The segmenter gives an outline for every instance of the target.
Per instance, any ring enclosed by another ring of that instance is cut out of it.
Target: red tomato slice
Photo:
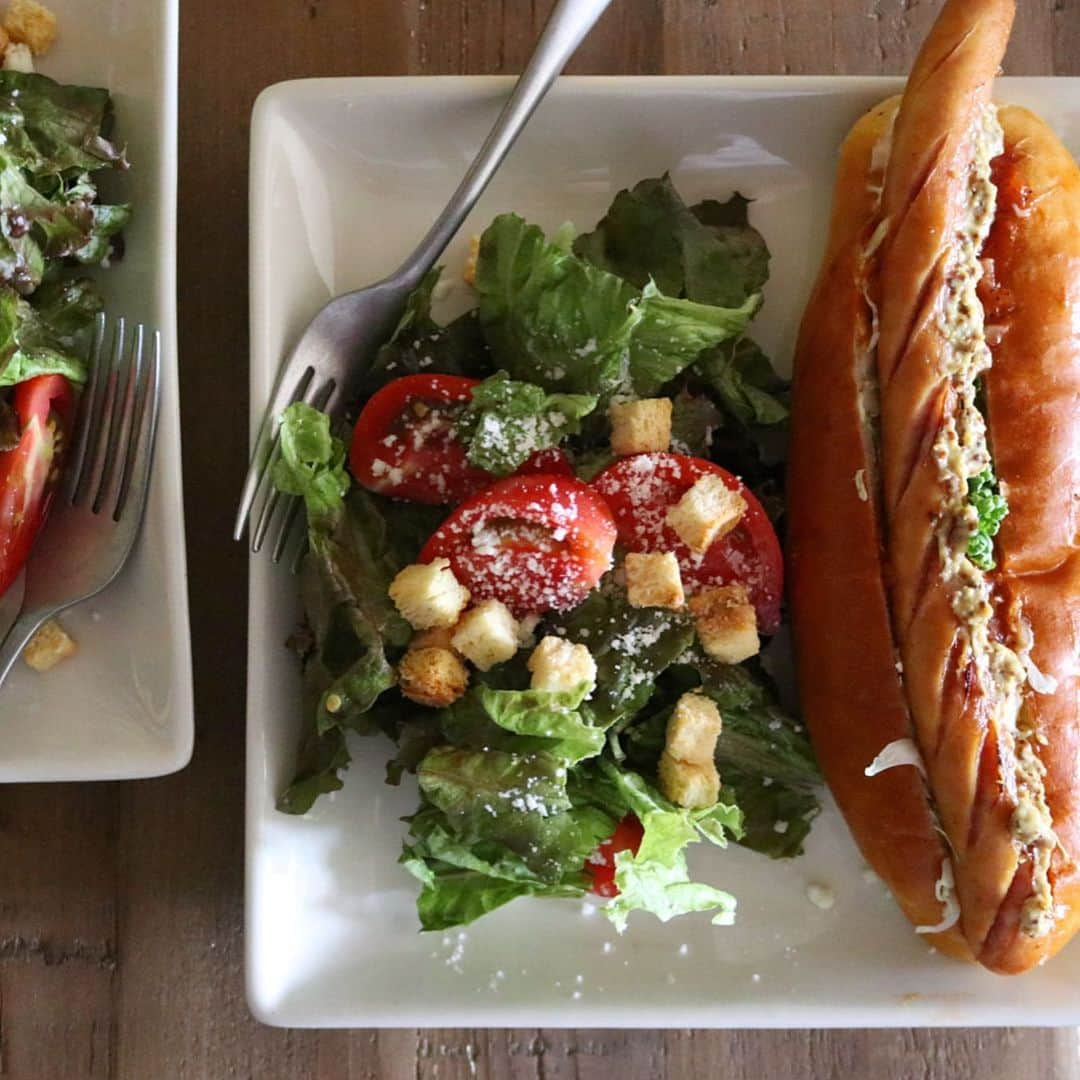
[[[499,599],[519,617],[573,607],[589,593],[610,566],[617,528],[605,501],[587,485],[577,479],[550,474],[509,477],[480,492],[459,506],[431,537],[418,558],[425,563],[439,557],[448,558],[459,581],[468,587],[474,600]]]
[[[43,375],[28,380],[15,386],[12,403],[22,429],[20,441],[14,449],[0,452],[0,594],[4,593],[18,575],[47,516],[60,473],[64,445],[74,413],[74,394],[67,379],[59,375]]]
[[[354,429],[350,453],[350,468],[355,478],[367,489],[392,497],[430,504],[457,503],[492,481],[489,474],[468,464],[465,446],[456,438],[455,421],[479,380],[450,375],[412,375],[397,379],[376,391],[363,408]]]
[[[535,452],[517,469],[514,475],[519,476],[538,474],[550,474],[569,477],[574,477],[575,473],[569,458],[561,448],[553,447]]]
[[[587,859],[585,869],[592,879],[591,892],[607,899],[619,895],[619,889],[615,882],[615,856],[620,852],[629,850],[633,855],[637,854],[645,831],[638,818],[632,812],[619,822],[611,837],[599,844],[596,851]]]
[[[435,374],[404,376],[382,387],[365,405],[355,425],[350,452],[350,467],[356,479],[366,488],[391,497],[431,504],[455,504],[495,482],[495,476],[468,463],[466,448],[456,437],[456,420],[479,380],[465,377]],[[514,475],[549,473],[574,476],[567,454],[557,447],[534,453]]]
[[[650,453],[624,457],[597,476],[592,486],[606,498],[618,525],[620,543],[633,552],[670,551],[678,557],[683,584],[689,594],[708,586],[743,583],[757,611],[758,625],[763,634],[773,634],[779,626],[783,581],[783,560],[778,538],[761,504],[737,477],[708,460],[670,453]],[[748,505],[740,524],[699,555],[686,546],[666,521],[666,513],[701,476],[710,473],[720,477],[730,489],[739,491]]]

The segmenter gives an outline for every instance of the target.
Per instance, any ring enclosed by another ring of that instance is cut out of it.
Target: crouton
[[[4,29],[13,41],[27,46],[33,54],[40,55],[48,51],[55,40],[57,32],[57,19],[53,12],[35,0],[11,0],[3,22]]]
[[[442,648],[452,650],[452,644],[453,626],[439,626],[415,632],[407,645],[410,650],[428,648]]]
[[[404,696],[417,703],[433,707],[446,707],[465,694],[469,678],[468,670],[459,658],[449,649],[437,647],[424,647],[417,649],[409,649],[400,662],[397,670],[398,684]]]
[[[668,722],[664,747],[659,764],[658,775],[661,790],[668,799],[681,806],[692,809],[702,809],[714,805],[719,797],[720,779],[714,759],[717,740],[723,726],[718,707],[702,694],[687,692],[680,697]]]
[[[535,690],[562,692],[572,691],[585,682],[595,685],[597,670],[594,658],[585,645],[572,643],[556,636],[545,636],[530,655],[527,666],[532,675],[530,685]]]
[[[480,239],[479,235],[474,235],[470,238],[469,251],[462,274],[463,279],[469,286],[475,286],[477,264],[479,255]]]
[[[730,532],[739,522],[747,508],[747,503],[740,493],[729,488],[718,475],[707,474],[700,477],[684,494],[677,504],[669,509],[666,520],[687,546],[697,553],[703,553],[718,539]]]
[[[665,751],[678,760],[694,764],[707,764],[713,762],[718,737],[722,729],[722,720],[716,704],[709,698],[699,693],[687,692],[680,697],[668,722],[666,732]]]
[[[0,25],[0,54],[3,54],[7,49],[11,43],[8,33]]]
[[[397,574],[389,589],[389,595],[404,618],[417,630],[453,626],[469,600],[469,591],[458,582],[447,558],[436,558],[431,563],[408,565]]]
[[[649,452],[668,451],[671,439],[672,401],[667,398],[655,398],[612,404],[609,408],[609,417],[612,428],[610,442],[614,453],[621,455]]]
[[[18,43],[9,43],[4,50],[3,57],[3,69],[26,73],[34,73],[35,69],[32,53],[28,46]]]
[[[755,607],[749,603],[745,587],[738,584],[707,589],[690,598],[689,607],[694,619],[699,641],[707,654],[724,663],[732,664],[741,662],[756,654],[760,648]]]
[[[658,607],[674,609],[682,608],[685,600],[678,561],[673,553],[627,553],[624,563],[628,600],[632,607]]]
[[[23,658],[27,665],[36,671],[43,672],[50,670],[62,661],[76,654],[79,646],[66,632],[57,620],[51,619],[43,624],[24,648]]]
[[[672,802],[687,809],[705,809],[716,804],[720,790],[720,778],[714,764],[699,765],[681,761],[673,757],[665,751],[661,756],[658,771],[660,791]]]
[[[519,624],[505,605],[497,600],[489,599],[466,612],[455,629],[452,638],[452,646],[479,669],[484,671],[513,657],[518,650]]]

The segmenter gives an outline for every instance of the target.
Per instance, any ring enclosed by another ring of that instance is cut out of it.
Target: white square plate
[[[106,196],[135,204],[123,260],[97,274],[110,313],[160,329],[163,337],[162,403],[153,483],[143,535],[125,572],[103,595],[62,617],[80,647],[77,656],[43,676],[18,664],[0,696],[0,781],[31,781],[121,779],[161,775],[182,768],[190,758],[194,735],[181,476],[175,301],[176,112],[177,0],[48,0],[58,18],[60,34],[55,48],[38,62],[39,71],[57,80],[109,87],[115,104],[117,140],[127,145],[132,168],[127,173],[103,176]]]
[[[283,644],[298,616],[295,582],[262,558],[251,563],[247,767],[247,976],[250,1007],[266,1023],[301,1026],[610,1026],[747,1027],[1068,1024],[1080,1022],[1080,946],[1021,980],[1009,980],[932,955],[865,869],[834,807],[821,815],[803,859],[778,863],[738,848],[691,852],[696,874],[737,894],[740,909],[734,928],[714,928],[704,915],[665,924],[639,913],[621,938],[591,904],[520,899],[461,932],[420,935],[414,909],[415,883],[396,863],[404,827],[398,819],[416,808],[415,786],[387,787],[381,778],[389,744],[380,738],[356,741],[344,789],[301,820],[274,812],[274,798],[289,779],[302,718],[298,666]],[[564,79],[545,102],[444,260],[454,278],[463,263],[466,239],[509,208],[550,229],[569,219],[590,228],[620,188],[668,169],[687,201],[739,191],[756,199],[750,214],[773,250],[772,277],[753,333],[787,367],[798,321],[822,250],[838,144],[859,113],[900,86],[896,79],[691,78]],[[510,85],[504,78],[310,80],[273,87],[259,99],[253,120],[252,203],[252,419],[260,414],[281,356],[323,301],[388,273],[405,256],[441,207],[484,137]],[[1005,79],[999,96],[1036,107],[1080,151],[1080,80]],[[835,908],[823,912],[808,901],[805,887],[815,880],[835,889]]]

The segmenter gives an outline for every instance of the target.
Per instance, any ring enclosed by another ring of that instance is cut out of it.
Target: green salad
[[[120,232],[130,218],[130,206],[101,202],[95,181],[98,172],[127,168],[123,150],[111,141],[112,109],[107,90],[64,85],[38,74],[3,69],[0,73],[0,595],[17,579],[44,521],[62,465],[78,392],[87,377],[86,362],[95,319],[104,304],[94,284],[85,275],[85,267],[104,264],[120,250]]]
[[[431,310],[441,271],[432,271],[412,297],[394,334],[371,361],[347,443],[327,417],[302,404],[285,412],[275,484],[306,503],[309,545],[302,575],[305,620],[290,642],[301,657],[310,706],[293,780],[280,796],[279,809],[297,815],[342,786],[353,754],[379,754],[391,785],[414,774],[420,802],[409,823],[400,863],[417,878],[419,923],[428,931],[465,924],[520,896],[604,897],[606,913],[621,930],[636,909],[663,918],[707,910],[718,924],[734,919],[735,897],[690,876],[688,845],[738,843],[776,859],[798,855],[818,810],[818,773],[803,727],[783,707],[769,673],[770,640],[782,626],[783,456],[788,388],[746,331],[762,303],[770,256],[741,196],[687,206],[666,175],[620,192],[595,230],[579,234],[565,225],[550,236],[512,213],[498,216],[480,237],[465,276],[476,296],[470,311],[445,324]]]
[[[60,374],[79,384],[85,380],[86,340],[103,301],[91,281],[79,274],[79,268],[107,262],[120,232],[130,218],[130,206],[101,204],[93,174],[102,170],[127,168],[123,149],[110,141],[113,111],[107,90],[60,84],[42,75],[5,70],[0,71],[0,386],[12,386],[40,374]]]

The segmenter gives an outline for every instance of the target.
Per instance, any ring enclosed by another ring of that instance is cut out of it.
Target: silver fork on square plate
[[[434,264],[470,212],[541,100],[610,0],[559,0],[547,23],[531,59],[491,131],[448,204],[414,251],[395,273],[370,286],[333,299],[315,316],[282,366],[257,435],[236,518],[233,538],[239,540],[248,528],[253,552],[259,552],[276,518],[278,522],[272,557],[277,563],[286,549],[301,505],[297,496],[283,496],[272,487],[271,472],[280,453],[279,424],[280,414],[291,404],[301,400],[329,413],[333,420],[339,420],[346,404],[355,396],[362,374],[362,363],[391,335],[408,296]]]
[[[98,594],[116,578],[131,552],[139,532],[147,500],[160,401],[161,333],[136,325],[129,337],[123,318],[115,321],[108,348],[106,319],[102,314],[96,323],[87,383],[80,401],[65,478],[26,565],[22,610],[0,645],[0,686],[20,654],[43,622]]]

